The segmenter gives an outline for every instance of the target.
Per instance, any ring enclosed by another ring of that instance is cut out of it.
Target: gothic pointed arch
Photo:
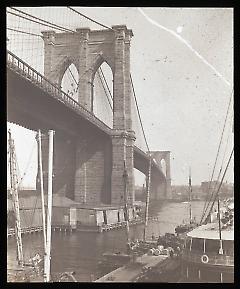
[[[78,70],[76,66],[73,62],[69,61],[68,63],[67,61],[63,71],[65,72],[62,74],[60,79],[61,79],[60,85],[62,90],[75,100],[78,101],[78,94],[79,86],[78,88],[79,79],[79,75]]]

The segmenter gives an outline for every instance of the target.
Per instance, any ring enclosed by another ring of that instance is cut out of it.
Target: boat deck
[[[133,281],[139,277],[142,273],[144,269],[151,268],[155,267],[168,258],[168,256],[167,255],[163,255],[155,256],[144,254],[143,256],[139,257],[137,257],[136,262],[134,262],[130,263],[111,272],[96,280],[95,282],[129,282]]]

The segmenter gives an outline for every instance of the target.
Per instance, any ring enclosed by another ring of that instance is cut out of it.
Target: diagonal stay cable
[[[69,66],[68,69],[73,79],[76,84],[77,86],[78,84],[78,83],[75,78]]]
[[[110,106],[111,110],[113,110],[113,108],[110,100],[107,92],[104,84],[100,74],[98,70],[97,73],[99,77],[101,83],[104,90],[105,94],[107,97],[108,102]]]
[[[101,67],[99,67],[99,69],[101,73],[104,80],[104,82],[107,88],[112,100],[113,100],[113,97],[110,90],[107,82],[104,74]]]

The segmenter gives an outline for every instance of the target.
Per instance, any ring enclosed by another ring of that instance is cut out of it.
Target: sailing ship
[[[182,281],[193,282],[211,282],[224,283],[233,282],[234,278],[234,240],[233,217],[234,215],[232,206],[220,210],[220,215],[222,215],[221,221],[221,238],[219,238],[219,226],[217,221],[214,217],[215,213],[211,214],[212,222],[200,226],[187,233],[185,248],[182,255]]]
[[[52,182],[53,160],[53,141],[54,131],[50,130],[49,133],[49,149],[48,172],[48,204],[46,218],[47,216],[47,225],[45,219],[45,208],[44,201],[43,180],[42,165],[41,142],[41,132],[39,129],[37,136],[38,149],[39,171],[41,195],[42,213],[42,223],[43,237],[44,257],[37,253],[31,258],[28,261],[24,260],[22,236],[18,191],[19,183],[17,173],[17,162],[14,141],[9,129],[9,150],[10,156],[9,160],[10,166],[10,195],[12,199],[14,213],[15,229],[15,235],[17,243],[17,260],[18,266],[8,276],[8,282],[54,282],[52,281],[60,282],[64,282],[69,280],[77,282],[74,276],[73,277],[74,272],[67,272],[61,273],[56,276],[51,275],[50,269],[51,251],[51,228],[52,206]],[[42,269],[42,262],[44,263]]]
[[[179,225],[175,228],[175,232],[178,236],[186,234],[186,233],[195,228],[198,224],[196,222],[195,218],[192,218],[192,209],[191,205],[192,197],[192,193],[191,176],[191,169],[189,169],[189,196],[188,200],[189,208],[189,221],[188,223],[184,223],[180,225]]]

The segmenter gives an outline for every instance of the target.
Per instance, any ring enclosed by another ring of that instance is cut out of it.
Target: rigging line
[[[101,22],[98,22],[87,16],[74,9],[69,6],[67,6],[67,8],[78,14],[87,19],[103,27],[114,31],[112,28],[100,23]]]
[[[8,11],[5,11],[8,13],[18,17],[22,18],[31,22],[33,22],[39,24],[43,26],[49,27],[51,28],[60,30],[64,32],[70,32],[68,31],[67,31],[64,29],[57,28],[53,26],[48,25],[43,23],[41,23],[38,21],[36,21],[32,19],[30,19],[24,16]]]
[[[25,15],[41,21],[45,23],[49,24],[64,30],[67,32],[71,32],[75,33],[77,32],[70,29],[58,25],[53,23],[46,20],[44,20],[40,18],[27,13],[15,8],[11,7],[9,7],[9,8],[19,12]]]
[[[228,114],[231,101],[232,95],[232,93],[229,102],[229,104],[225,120],[222,133],[221,138],[218,149],[218,152],[216,157],[214,166],[213,171],[210,182],[208,188],[208,193],[206,194],[209,194],[209,192],[213,178],[214,173],[218,156],[220,148],[222,141],[224,130],[225,130],[226,122]],[[203,219],[206,214],[208,207],[209,209],[210,203],[214,195],[214,192],[216,184],[215,184],[214,188],[212,192],[209,200],[207,200],[208,199],[206,196],[206,200],[204,205],[202,216],[200,223],[200,225]],[[221,171],[221,169],[219,173],[220,175]]]
[[[105,94],[107,97],[108,102],[110,106],[111,110],[113,110],[113,108],[110,99],[109,101],[109,97],[103,82],[100,74],[98,70],[97,73],[99,77],[101,83],[103,87]]]
[[[20,186],[27,172],[27,170],[30,164],[30,162],[32,158],[35,147],[36,144],[34,142],[34,145],[33,145],[31,153],[30,153],[28,161],[26,167],[25,167],[23,176],[21,177],[17,184],[19,189],[20,187]],[[18,163],[16,159],[17,166],[19,170],[19,168]],[[20,170],[19,171],[20,173]]]
[[[218,175],[216,182],[213,189],[212,194],[207,207],[206,208],[205,214],[203,215],[206,215],[206,213],[210,205],[210,200],[211,202],[214,193],[217,186],[217,184],[220,178],[221,173],[223,168],[223,164],[225,159],[227,148],[228,142],[230,138],[230,134],[232,125],[232,122],[230,122],[230,126],[229,129],[226,143],[223,157],[220,169]]]
[[[229,101],[227,110],[222,131],[218,147],[217,154],[216,156],[214,165],[212,173],[210,182],[209,183],[207,196],[209,194],[210,186],[212,182],[214,173],[215,171],[217,161],[220,149],[222,142],[224,132],[229,111],[231,102],[232,100],[233,92],[233,88],[232,90]],[[206,211],[205,211],[207,204],[207,197],[206,200],[203,211],[201,220],[200,221],[200,225],[201,223]],[[211,195],[211,197],[210,200],[212,197]]]
[[[113,96],[112,95],[107,82],[104,74],[101,67],[99,67],[100,71],[102,75],[107,88],[112,100],[113,100]]]
[[[7,30],[15,31],[16,32],[26,34],[35,36],[42,37],[42,35],[33,33],[27,32],[24,31],[11,28],[8,28],[7,26]]]
[[[140,121],[141,127],[144,137],[145,142],[148,150],[148,152],[150,152],[146,137],[143,126],[140,114],[140,111],[139,110],[137,101],[135,91],[133,84],[133,82],[131,74],[130,73],[130,78],[133,91],[134,98],[137,110],[138,116]]]
[[[223,182],[223,180],[225,176],[229,165],[233,154],[234,148],[233,148],[231,153],[227,164],[223,175],[217,191],[213,202],[211,206],[210,210],[207,217],[210,215],[212,210],[217,197],[219,194],[219,192]]]

